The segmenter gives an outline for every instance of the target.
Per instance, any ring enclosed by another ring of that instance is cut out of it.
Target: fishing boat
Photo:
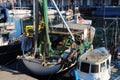
[[[111,61],[111,56],[109,52],[103,47],[98,48],[94,49],[86,54],[81,55],[78,60],[78,65],[71,73],[73,77],[73,80],[109,80],[111,75],[111,65],[110,67]]]
[[[38,0],[33,0],[34,8],[33,6],[34,18],[35,22],[34,23],[33,29],[31,28],[27,29],[28,34],[23,38],[21,47],[22,45],[23,56],[19,56],[18,58],[22,59],[26,67],[33,73],[37,75],[47,75],[56,74],[67,70],[75,65],[77,61],[77,57],[83,54],[92,49],[93,49],[92,44],[93,39],[94,37],[95,29],[88,24],[80,24],[75,22],[75,20],[71,22],[66,22],[63,17],[58,8],[54,0],[52,0],[52,1],[55,6],[55,7],[63,21],[64,24],[53,25],[53,26],[48,27],[48,14],[47,9],[48,9],[46,0],[39,0],[39,3]],[[41,15],[39,16],[38,14],[40,11]],[[40,7],[38,8],[38,2]],[[33,36],[34,34],[34,38]],[[35,44],[32,44],[33,43]]]
[[[15,39],[14,35],[16,32],[15,27],[13,22],[10,23],[8,22],[4,23],[0,23],[0,64],[6,64],[10,62],[15,60],[18,54],[20,55],[21,49],[21,44],[19,40],[17,39]]]

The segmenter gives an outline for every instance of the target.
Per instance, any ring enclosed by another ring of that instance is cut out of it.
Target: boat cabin
[[[74,20],[70,20],[72,21],[68,21],[67,23],[73,35],[80,33],[82,36],[83,41],[84,40],[92,40],[89,42],[92,42],[94,37],[95,31],[95,29],[90,25],[92,24],[86,24],[76,23],[76,21]],[[48,33],[53,34],[59,34],[66,35],[70,35],[67,29],[64,24],[61,23],[61,24],[50,26],[50,32]],[[89,34],[89,31],[91,31],[91,34]],[[52,31],[51,32],[51,30],[52,30]],[[81,33],[82,33],[83,34],[81,34]],[[92,39],[90,39],[90,38],[91,38]]]
[[[111,60],[111,56],[105,48],[98,48],[100,49],[95,49],[79,57],[78,62],[78,69],[79,79],[82,80],[109,80],[111,72],[110,68]]]

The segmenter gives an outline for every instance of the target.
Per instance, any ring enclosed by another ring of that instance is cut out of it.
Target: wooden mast
[[[38,25],[39,19],[38,12],[39,14],[38,7],[38,0],[33,0],[33,18],[34,24],[33,22],[34,26],[34,56],[35,56],[37,48],[37,44],[38,34]]]

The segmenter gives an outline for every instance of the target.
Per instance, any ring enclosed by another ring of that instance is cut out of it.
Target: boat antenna
[[[106,49],[107,47],[107,42],[106,31],[106,27],[105,26],[106,22],[104,18],[105,18],[105,4],[103,4],[103,10],[104,8],[103,15],[103,23],[104,21],[103,25],[104,29],[103,27],[104,34],[103,38],[104,36],[104,42]]]
[[[70,30],[69,26],[67,24],[64,19],[57,6],[54,0],[52,0],[53,3],[59,14],[65,25],[71,36],[73,41],[75,41],[75,39],[71,31]]]

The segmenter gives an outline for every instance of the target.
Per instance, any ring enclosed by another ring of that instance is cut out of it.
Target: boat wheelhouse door
[[[111,62],[110,59],[107,59],[107,60],[101,63],[100,64],[100,73],[99,78],[100,76],[101,80],[109,80],[111,74],[110,63]]]

